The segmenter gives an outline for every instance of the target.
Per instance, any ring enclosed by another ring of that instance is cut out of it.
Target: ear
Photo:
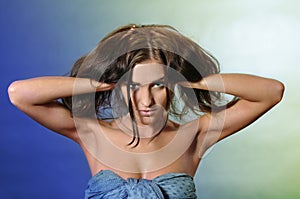
[[[175,84],[173,83],[168,83],[167,87],[169,92],[170,96],[174,94]]]
[[[169,83],[168,82],[168,86],[166,88],[166,92],[168,92],[168,99],[169,97],[167,104],[168,102],[168,106],[172,105],[171,104],[171,101],[173,98],[175,94],[174,90],[175,86],[175,84]],[[168,108],[170,108],[169,106]]]

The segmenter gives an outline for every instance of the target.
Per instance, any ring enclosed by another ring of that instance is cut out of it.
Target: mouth
[[[138,110],[138,111],[140,115],[140,116],[145,117],[149,117],[153,115],[155,113],[156,109],[140,109],[142,110]]]

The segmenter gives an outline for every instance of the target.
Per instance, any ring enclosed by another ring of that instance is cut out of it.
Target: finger
[[[183,82],[178,82],[178,84],[185,87],[192,88],[192,86],[190,82],[185,82],[187,81]]]
[[[97,85],[97,90],[104,91],[113,89],[115,86],[115,84],[109,83],[105,83],[99,82],[98,87]]]

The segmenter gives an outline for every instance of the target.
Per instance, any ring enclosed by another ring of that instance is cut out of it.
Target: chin
[[[164,114],[167,112],[162,111],[158,111],[149,116],[143,116],[137,113],[136,115],[137,117],[136,119],[137,125],[146,125],[150,127],[158,128],[162,128],[162,124],[163,125],[166,123],[162,121],[165,121],[167,118],[168,117]]]
[[[154,124],[153,120],[153,118],[152,120],[149,116],[149,118],[139,118],[139,120],[137,122],[138,125],[151,125],[153,122]]]

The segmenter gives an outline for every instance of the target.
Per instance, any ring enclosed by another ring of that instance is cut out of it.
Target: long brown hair
[[[130,74],[130,70],[137,64],[152,59],[178,72],[183,78],[174,77],[171,73],[166,72],[167,80],[174,84],[180,81],[196,82],[209,75],[220,73],[219,62],[209,53],[192,40],[182,35],[171,26],[163,25],[141,25],[131,24],[119,28],[109,34],[100,41],[96,48],[76,61],[70,73],[70,77],[80,77],[93,79],[97,81],[108,83],[117,83],[122,77],[126,73]],[[217,105],[221,99],[220,93],[203,90],[180,87],[179,92],[180,98],[184,103],[184,107],[180,109],[177,108],[178,103],[173,100],[174,95],[166,87],[169,109],[169,114],[179,118],[190,110],[197,114],[201,112],[209,112],[213,110],[219,110],[225,107]],[[121,95],[112,95],[112,91],[106,91],[78,96],[76,103],[72,103],[72,96],[62,99],[63,103],[72,111],[73,115],[84,117],[89,117],[96,114],[101,118],[101,112],[106,108],[110,109],[113,106],[118,106],[125,102]],[[137,137],[136,147],[139,141],[138,130],[137,130],[130,97],[129,96],[128,103],[127,113],[129,112],[132,120],[133,130],[133,139],[131,145]],[[118,99],[118,103],[111,104]]]

